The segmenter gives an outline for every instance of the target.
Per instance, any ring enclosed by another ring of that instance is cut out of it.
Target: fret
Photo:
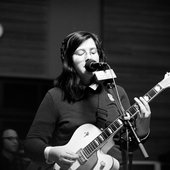
[[[98,147],[103,141],[99,138],[100,134],[98,137],[97,136],[95,140],[98,144]]]
[[[137,104],[135,104],[131,106],[127,111],[130,115],[130,116],[134,116],[137,111],[138,113],[139,109],[139,108]]]
[[[89,148],[90,146],[92,153],[96,147],[95,146],[94,142],[93,141],[89,144]]]
[[[97,137],[94,141],[96,145],[96,147],[98,147],[100,143],[98,142]]]
[[[100,136],[103,140],[104,142],[107,138],[104,136],[103,132],[100,134]]]
[[[151,90],[147,93],[150,97],[151,98],[157,94],[157,92],[153,89]]]
[[[105,131],[108,137],[112,134],[111,133],[108,128],[105,130]]]
[[[149,91],[149,92],[144,95],[144,99],[148,102],[154,98],[161,90],[162,92],[162,87],[158,84],[153,88]]]
[[[90,153],[89,150],[85,147],[83,150],[86,156],[87,158]]]
[[[112,134],[114,134],[124,124],[122,122],[120,119],[117,119],[115,122],[110,125],[109,125],[110,131],[112,129]],[[111,131],[110,132],[111,132]]]
[[[107,135],[105,132],[105,129],[102,133],[105,140],[106,140],[108,136]]]
[[[82,154],[87,158],[88,158],[88,154],[86,153],[84,149],[82,149]]]
[[[89,158],[91,154],[91,152],[86,148],[83,149],[83,150],[85,154],[86,158]]]
[[[89,145],[88,145],[82,150],[86,150],[84,151],[86,152],[88,156],[87,156],[88,158],[90,154],[91,156],[91,149],[89,149]]]
[[[147,102],[148,101],[158,93],[153,89],[151,90],[146,94],[145,94],[144,98]],[[147,96],[147,97],[146,98],[146,96]]]
[[[97,144],[95,139],[94,141],[93,141],[86,146],[83,150],[85,151],[87,159],[89,156],[90,158],[91,153],[92,155],[94,151],[98,148],[99,144],[98,142]]]
[[[86,147],[89,151],[90,154],[93,150],[90,142]]]
[[[93,152],[100,144],[97,140],[97,138],[95,139],[84,148],[86,151],[87,149],[91,152],[89,153],[93,153]]]
[[[87,160],[87,158],[84,154],[83,150],[81,149],[77,152],[79,156],[79,158],[78,159],[80,163],[80,164],[84,164]]]
[[[92,140],[93,151],[91,152],[95,151],[98,146],[99,145],[95,145],[97,144],[93,141]]]
[[[94,141],[94,140],[90,143],[90,147],[92,148],[92,152],[96,147]]]
[[[117,129],[114,124],[113,122],[110,126],[114,132],[115,131],[117,130]]]
[[[117,119],[114,123],[115,127],[116,125],[116,131],[119,126],[117,123]]]
[[[115,122],[109,125],[110,131],[112,128],[112,134],[116,132],[120,127],[121,125],[122,127],[122,121],[119,119],[118,118]]]
[[[119,128],[120,129],[123,125],[123,122],[119,119],[118,118],[115,122],[117,126],[117,128],[115,132],[117,132]]]
[[[92,141],[92,145],[94,146],[94,150],[95,149],[99,146],[97,141],[96,140],[96,139]]]
[[[117,119],[117,121],[120,127],[124,124],[123,123],[120,119]]]
[[[100,143],[102,143],[104,140],[103,136],[101,135],[103,134],[100,135],[97,137]]]
[[[120,126],[118,120],[117,120],[114,122],[116,127],[117,127],[117,130]]]
[[[110,126],[109,125],[108,130],[110,133],[111,135],[113,132]]]
[[[114,135],[114,131],[115,133],[117,129],[121,127],[122,123],[120,120],[121,119],[117,119],[114,123],[115,124],[112,124],[107,128],[98,136],[90,143],[83,149],[83,153],[87,158],[90,157],[97,148],[107,140],[105,139],[108,139],[113,133]]]

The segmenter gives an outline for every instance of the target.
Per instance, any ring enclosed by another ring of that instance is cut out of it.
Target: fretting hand
[[[148,103],[143,97],[138,97],[140,98],[135,97],[134,99],[138,105],[139,107],[139,111],[137,115],[136,124],[136,129],[137,129],[136,131],[139,136],[144,136],[148,134],[150,129],[150,122],[151,112],[150,107]]]

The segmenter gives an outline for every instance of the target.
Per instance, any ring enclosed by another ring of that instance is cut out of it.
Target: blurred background
[[[83,0],[74,0],[70,1],[56,0],[0,0],[0,127],[8,125],[15,127],[23,141],[27,133],[37,109],[47,90],[53,86],[53,80],[57,77],[61,70],[60,61],[60,48],[61,42],[66,35],[74,31],[81,30],[89,31],[98,34],[103,43],[103,47],[107,56],[109,64],[115,72],[117,76],[116,82],[125,88],[133,105],[133,98],[137,96],[142,96],[155,86],[157,83],[163,79],[166,72],[170,71],[170,2],[163,0]],[[151,132],[149,140],[144,144],[145,148],[149,155],[149,160],[154,161],[161,161],[170,160],[170,90],[166,89],[153,100],[150,104],[152,110],[151,127]],[[140,151],[134,151],[134,159],[139,160],[143,160],[144,158]]]

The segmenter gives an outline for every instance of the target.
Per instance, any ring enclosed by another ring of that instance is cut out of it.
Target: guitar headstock
[[[169,77],[170,77],[170,72],[167,72],[164,76],[165,79]]]
[[[168,72],[164,75],[164,79],[160,82],[158,83],[162,86],[161,87],[165,89],[166,88],[170,87],[170,72]]]

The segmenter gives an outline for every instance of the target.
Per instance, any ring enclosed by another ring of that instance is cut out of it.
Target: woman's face
[[[73,62],[74,66],[82,81],[86,84],[88,84],[90,80],[94,73],[90,72],[88,72],[85,68],[86,60],[89,59],[96,60],[94,61],[99,62],[99,55],[97,49],[97,48],[93,39],[91,38],[88,39],[81,44],[75,51],[73,55]]]
[[[3,134],[3,147],[4,151],[8,152],[12,152],[13,153],[17,152],[19,145],[17,132],[15,130],[11,129],[8,129],[4,131]]]

